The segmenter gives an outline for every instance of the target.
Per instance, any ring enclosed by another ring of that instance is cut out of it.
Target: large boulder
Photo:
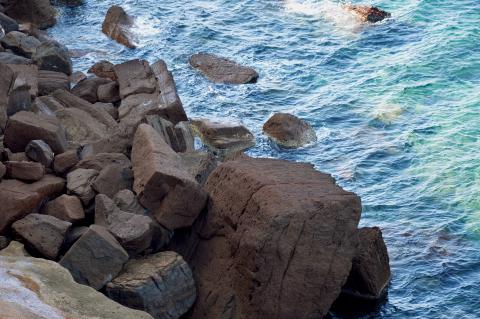
[[[92,77],[93,78],[88,78],[82,81],[73,87],[71,91],[73,94],[91,103],[95,103],[99,101],[97,93],[98,88],[102,85],[113,82],[111,80],[102,78]]]
[[[65,73],[46,70],[39,70],[38,75],[38,92],[39,96],[51,94],[57,90],[62,90],[60,89],[69,90],[70,88],[69,77]]]
[[[133,36],[130,30],[134,24],[134,19],[125,12],[124,9],[119,6],[112,6],[108,10],[102,25],[102,32],[111,38],[119,43],[124,45],[129,48],[134,48],[136,47]]]
[[[117,78],[113,68],[114,66],[115,65],[110,62],[105,60],[101,60],[93,65],[88,71],[88,73],[92,73],[96,75],[97,77],[102,78],[108,78],[116,82]]]
[[[191,226],[204,207],[207,199],[207,194],[182,165],[179,155],[174,152],[151,126],[142,123],[138,128],[134,138],[131,158],[134,174],[134,190],[137,194],[142,205],[151,210],[158,222],[171,230],[179,228]]]
[[[58,196],[64,189],[65,185],[65,180],[61,178],[50,175],[46,175],[39,181],[29,184],[16,180],[2,180],[0,183],[0,203],[2,203],[2,212],[0,215],[0,234],[5,233],[10,225],[14,222],[24,217],[30,213],[37,211],[42,203],[52,197]]]
[[[181,256],[174,252],[168,251],[151,255],[145,258],[129,261],[125,266],[119,276],[106,285],[106,295],[124,305],[134,309],[144,310],[150,314],[156,319],[178,319],[188,311],[193,304],[196,298],[196,289],[191,270],[188,265]]]
[[[119,88],[119,86],[117,82],[111,81],[111,82],[103,84],[99,86],[98,87],[96,94],[97,94],[98,101],[105,103],[115,103],[119,101],[120,101]]]
[[[81,200],[76,196],[72,196],[64,194],[47,203],[44,208],[43,213],[71,223],[79,222],[85,218],[85,213],[82,204]]]
[[[210,80],[217,83],[234,84],[240,84],[255,83],[260,75],[252,68],[244,66],[225,58],[205,53],[199,53],[191,56],[189,59],[189,64],[200,72]]]
[[[93,182],[92,186],[95,191],[100,194],[104,194],[111,198],[119,191],[125,189],[131,189],[133,182],[133,173],[130,167],[126,167],[121,165],[112,164],[107,166],[100,171],[98,175]]]
[[[38,86],[38,82],[39,72],[37,66],[33,65],[15,64],[11,64],[7,66],[9,66],[14,72],[16,76],[16,82],[14,86],[18,86],[18,81],[20,80],[24,82],[24,86],[28,87],[28,91],[31,98],[35,98],[38,94],[39,90]],[[27,100],[28,105],[30,102],[29,95],[24,96],[20,96],[20,100],[21,99]],[[15,103],[17,101],[12,101],[12,96],[9,99],[9,104]],[[19,108],[25,110],[29,106]],[[12,92],[9,94],[12,95]]]
[[[185,254],[193,271],[198,290],[198,299],[189,318],[323,318],[338,295],[349,274],[357,243],[357,228],[361,211],[361,205],[359,197],[338,187],[331,176],[316,171],[312,165],[269,159],[255,159],[244,157],[237,160],[225,162],[211,174],[205,187],[211,197],[208,207],[208,212],[197,224],[199,238],[193,237],[190,243],[197,249],[183,249],[194,254]]]
[[[86,233],[77,240],[60,261],[61,265],[69,270],[75,280],[79,283],[88,285],[97,290],[101,289],[107,283],[117,276],[120,272],[123,266],[128,261],[129,256],[116,240],[104,227],[96,225],[92,225]]]
[[[29,182],[37,181],[42,179],[45,174],[45,168],[42,164],[37,162],[23,161],[9,161],[5,163],[6,167],[6,176],[10,178],[16,179]]]
[[[0,298],[1,317],[5,319],[98,319],[153,319],[150,315],[144,312],[125,307],[111,300],[102,294],[87,286],[75,282],[69,272],[57,263],[43,259],[20,256],[2,256],[0,260],[0,280],[2,284],[2,291]]]
[[[36,51],[37,47],[41,44],[39,40],[32,36],[29,36],[22,32],[17,31],[13,31],[6,34],[0,41],[3,47],[11,50],[16,53],[26,57],[31,58]]]
[[[188,122],[180,122],[175,125],[171,122],[165,119],[161,116],[157,114],[151,115],[145,115],[142,121],[143,122],[153,127],[159,134],[162,138],[174,151],[179,152],[194,151],[194,134]]]
[[[213,154],[208,152],[194,151],[190,151],[183,153],[179,154],[181,158],[182,163],[187,170],[196,180],[199,184],[204,185],[212,171],[216,168],[218,163],[216,158]]]
[[[280,146],[288,148],[297,148],[316,141],[317,139],[315,131],[307,122],[293,115],[285,113],[275,113],[263,126],[263,131],[274,141]]]
[[[10,17],[18,21],[25,23],[31,23],[35,25],[41,29],[45,29],[52,26],[56,24],[56,11],[51,4],[49,0],[16,0],[14,1],[10,1],[5,13]]]
[[[369,6],[363,5],[344,5],[343,7],[348,11],[352,13],[363,22],[368,22],[375,23],[383,20],[387,18],[391,17],[391,14],[387,12],[376,7]]]
[[[39,214],[31,214],[20,220],[15,222],[12,226],[13,230],[19,235],[33,248],[46,258],[54,260],[56,259],[64,242],[67,232],[71,226],[71,223],[64,221],[52,216]]]
[[[8,102],[9,102],[8,96],[11,89],[15,81],[16,76],[13,70],[8,66],[6,64],[0,63],[0,73],[3,75],[0,78],[0,132],[3,132],[8,118],[7,115]]]
[[[37,64],[40,70],[45,70],[50,71],[61,72],[67,75],[72,74],[72,62],[67,48],[57,42],[52,41],[48,42],[45,42],[38,46],[35,52],[32,57],[33,61]]]
[[[60,124],[59,120],[54,117],[23,111],[17,113],[9,118],[7,126],[5,130],[4,144],[13,152],[23,152],[30,141],[39,139],[45,141],[55,153],[62,153],[66,151],[67,145],[65,130]]]
[[[134,60],[128,61],[114,66],[114,70],[119,84],[120,96],[123,99],[131,95],[143,93],[153,93],[156,89],[156,78],[148,62],[146,61],[136,59]]]

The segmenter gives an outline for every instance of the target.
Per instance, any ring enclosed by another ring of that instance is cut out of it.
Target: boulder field
[[[358,228],[362,207],[358,196],[341,188],[330,175],[318,171],[310,164],[249,157],[242,152],[255,145],[257,136],[242,124],[220,119],[189,119],[176,88],[174,77],[163,60],[151,62],[136,59],[117,64],[99,60],[85,73],[74,69],[69,50],[40,30],[55,24],[55,9],[48,0],[0,1],[0,24],[5,32],[0,39],[0,181],[0,318],[113,318],[198,319],[325,318],[336,301],[346,296],[362,302],[379,301],[385,294],[390,277],[388,252],[379,227]],[[254,84],[260,77],[256,70],[221,57],[200,52],[186,62],[205,76],[197,81],[210,80],[221,85]],[[264,133],[280,147],[295,148],[317,142],[314,127],[291,114],[279,113],[272,116],[263,127]],[[110,37],[128,47],[134,47],[134,19],[117,5],[108,10],[102,30]],[[375,15],[377,11],[356,8],[356,12]],[[199,149],[194,142],[196,136],[204,143]],[[68,0],[69,5],[82,3]]]

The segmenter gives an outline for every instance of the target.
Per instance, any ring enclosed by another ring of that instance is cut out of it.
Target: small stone
[[[123,189],[131,189],[133,182],[133,174],[132,170],[128,167],[120,166],[122,165],[111,164],[102,169],[99,174],[94,181],[92,185],[93,189],[100,194],[104,194],[111,198],[119,191]]]
[[[98,85],[97,93],[98,101],[106,103],[115,103],[119,101],[120,101],[119,88],[119,86],[117,82],[108,82],[110,83],[103,84],[99,86]]]
[[[116,75],[113,69],[114,66],[115,65],[108,61],[103,60],[94,64],[88,71],[88,73],[92,73],[101,78],[108,78],[114,81],[116,81],[117,80]]]
[[[293,115],[285,113],[276,113],[264,124],[263,129],[264,133],[267,135],[280,146],[288,148],[295,148],[304,146],[317,140],[315,130],[305,121]]]
[[[88,205],[95,196],[95,192],[93,188],[92,189],[92,184],[99,172],[93,169],[87,169],[79,168],[67,174],[67,188],[70,193],[75,195],[79,197],[84,205]]]
[[[6,175],[10,178],[31,182],[41,180],[45,174],[45,167],[40,163],[36,162],[18,161],[20,162],[14,161],[7,161],[6,164]]]
[[[44,209],[43,213],[49,215],[50,215],[62,220],[73,223],[81,221],[85,218],[85,213],[82,204],[81,200],[77,197],[64,194],[49,202],[47,204]]]
[[[54,171],[58,174],[63,174],[67,172],[77,164],[80,160],[77,150],[69,150],[69,151],[56,155],[54,159],[53,165]]]
[[[47,168],[50,167],[54,159],[54,154],[49,145],[41,140],[33,140],[25,147],[25,152],[26,156],[32,160],[40,163]]]

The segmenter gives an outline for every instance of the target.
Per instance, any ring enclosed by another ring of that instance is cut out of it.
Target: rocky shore
[[[164,61],[131,60],[115,65],[107,61],[99,61],[85,74],[73,68],[69,50],[42,31],[55,23],[55,9],[48,0],[0,0],[0,23],[2,30],[0,55],[0,136],[0,318],[166,318],[324,318],[335,301],[347,296],[363,303],[378,302],[385,294],[390,277],[389,259],[380,228],[358,228],[361,215],[361,202],[358,196],[339,187],[331,176],[317,171],[309,164],[249,157],[242,152],[256,144],[254,136],[244,125],[205,119],[190,119],[185,112],[172,75]],[[254,85],[260,75],[254,69],[212,54],[198,53],[185,62],[205,75],[205,81],[235,85]],[[315,131],[308,123],[290,114],[279,113],[272,116],[264,125],[264,132],[278,147],[297,148],[316,141]],[[108,12],[101,28],[106,35],[130,48],[136,45],[131,32],[135,20],[121,8],[115,5]],[[205,147],[195,150],[195,136],[200,138]]]

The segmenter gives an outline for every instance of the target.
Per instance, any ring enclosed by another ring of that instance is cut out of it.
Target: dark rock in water
[[[17,220],[38,209],[41,203],[51,197],[57,196],[64,190],[65,184],[65,180],[61,178],[50,175],[45,175],[41,180],[36,182],[27,184],[17,180],[2,180],[0,183],[0,203],[2,203],[2,214],[0,214],[0,234],[4,233],[11,224]]]
[[[26,156],[32,160],[40,163],[47,168],[50,167],[54,159],[54,154],[49,145],[41,140],[33,140],[29,142],[25,149]]]
[[[81,201],[78,197],[64,194],[47,203],[42,213],[53,216],[59,219],[73,223],[81,221],[85,218],[85,213]]]
[[[134,23],[134,19],[127,14],[124,9],[119,6],[112,6],[108,10],[104,21],[102,25],[102,32],[111,38],[119,43],[124,45],[129,48],[135,48],[136,46],[134,42],[133,36],[130,30]]]
[[[372,228],[361,228],[358,232],[358,239],[359,245],[355,256],[353,259],[352,268],[347,281],[343,288],[343,293],[365,300],[378,300],[383,296],[391,276],[387,248],[383,240],[382,233],[378,227]]]
[[[171,230],[191,226],[206,204],[207,194],[182,165],[180,157],[171,149],[151,126],[141,123],[135,134],[131,156],[134,175],[134,190],[137,194],[142,205],[151,210],[154,216],[159,223]]]
[[[43,178],[45,174],[45,168],[41,163],[25,161],[7,161],[6,164],[6,176],[10,178],[16,179],[29,182],[37,181]]]
[[[297,148],[316,141],[317,139],[315,131],[307,122],[293,115],[285,113],[275,113],[263,126],[263,131],[280,146],[288,148]]]
[[[97,94],[97,91],[100,86],[111,82],[110,80],[102,78],[98,78],[94,77],[95,78],[88,78],[82,81],[72,88],[71,93],[91,103],[95,103],[99,101]]]
[[[391,17],[391,14],[376,7],[367,6],[363,5],[345,5],[344,7],[349,11],[353,13],[361,19],[362,21],[367,22],[375,23],[383,20],[387,18]]]
[[[68,52],[67,48],[57,42],[52,41],[42,43],[37,49],[35,53],[32,57],[33,61],[37,64],[40,70],[52,71],[66,73],[64,74],[68,75],[72,74],[72,62]]]
[[[212,149],[216,153],[223,155],[245,150],[255,145],[255,140],[253,134],[244,126],[238,123],[232,123],[224,121],[223,122],[216,120],[200,119],[190,121],[194,129],[201,138],[203,143]]]
[[[142,310],[147,312],[157,319],[177,319],[187,312],[193,304],[196,298],[196,292],[195,283],[192,277],[192,273],[189,267],[182,257],[174,252],[168,251],[159,253],[143,258],[129,261],[125,266],[119,276],[106,285],[106,295],[120,303],[131,308]]]
[[[7,64],[24,64],[26,65],[33,64],[33,60],[20,56],[14,54],[9,52],[0,52],[0,63]]]
[[[92,225],[86,233],[72,245],[63,258],[59,262],[63,267],[67,268],[78,283],[88,285],[97,290],[99,290],[107,283],[117,276],[126,262],[127,262],[129,257],[127,253],[120,245],[117,241],[104,227],[96,225]]]
[[[119,64],[114,66],[114,71],[118,80],[120,92],[120,97],[123,99],[131,95],[143,93],[153,93],[156,88],[156,78],[150,66],[147,61],[140,60],[136,59]]]
[[[31,214],[20,220],[15,222],[12,226],[13,230],[25,240],[42,255],[49,259],[55,260],[58,255],[65,238],[67,232],[71,226],[71,223],[64,221],[52,216],[37,214]]]
[[[198,297],[190,318],[324,318],[348,277],[355,252],[357,237],[357,226],[360,218],[361,206],[359,197],[338,187],[331,176],[316,171],[312,165],[269,159],[244,158],[227,162],[218,167],[210,176],[205,187],[210,196],[208,211],[197,223],[199,238],[189,241],[197,249],[184,249],[195,253],[191,256],[184,256],[192,268],[198,289]]]
[[[56,155],[54,159],[53,166],[55,173],[59,174],[59,175],[63,174],[67,172],[77,164],[80,160],[78,153],[79,152],[75,149],[76,150],[70,150],[61,154]]]
[[[18,21],[26,23],[31,23],[35,25],[41,29],[45,29],[55,25],[56,21],[56,11],[51,4],[49,0],[16,0],[10,2],[6,9],[6,14],[10,17]]]
[[[103,60],[94,64],[88,71],[88,73],[92,73],[96,75],[97,77],[102,78],[108,78],[116,82],[117,78],[113,68],[114,66],[115,65],[110,62],[105,60]]]
[[[13,19],[9,17],[3,13],[0,13],[0,24],[3,28],[6,33],[12,32],[13,31],[17,31],[19,30],[19,26],[16,20]]]
[[[29,36],[24,33],[17,31],[13,31],[8,33],[1,39],[1,43],[4,48],[10,49],[14,52],[30,59],[36,51],[37,47],[41,44],[39,40],[32,36]]]
[[[95,192],[92,186],[93,182],[97,176],[99,172],[93,169],[87,169],[79,168],[67,174],[67,188],[70,193],[75,195],[80,198],[84,205],[88,205],[95,196]]]
[[[255,83],[260,75],[252,68],[240,65],[235,62],[222,57],[219,57],[211,54],[203,53],[199,53],[191,56],[189,60],[190,65],[195,68],[212,81],[217,83],[236,84],[242,84]]]
[[[102,169],[99,174],[93,182],[92,186],[96,192],[100,194],[104,194],[111,198],[118,192],[123,189],[131,189],[133,182],[133,173],[129,166],[127,167],[115,164],[111,164]]]
[[[70,88],[70,84],[69,77],[65,73],[52,71],[43,70],[39,70],[38,75],[38,93],[40,96],[44,95],[48,95],[60,89],[69,90]]]
[[[10,117],[5,132],[4,144],[11,150],[14,152],[23,152],[30,141],[41,139],[47,143],[55,153],[63,153],[66,149],[67,145],[65,131],[56,118],[49,116],[22,111]]]

